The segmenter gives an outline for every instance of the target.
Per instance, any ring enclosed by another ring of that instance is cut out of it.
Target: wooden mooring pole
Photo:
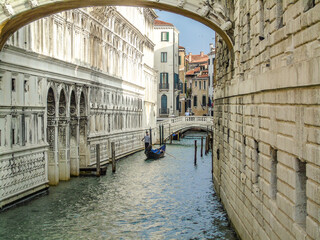
[[[100,144],[96,144],[96,176],[100,176],[101,172],[100,174]]]
[[[164,137],[164,126],[162,124],[162,144],[166,143],[165,142]]]
[[[201,157],[203,157],[203,135],[201,138]]]
[[[208,136],[207,134],[205,141],[205,155],[207,155],[208,151]]]
[[[162,133],[161,129],[161,125],[159,125],[159,132],[160,144],[161,147],[162,143],[162,136],[161,131]]]
[[[113,141],[111,144],[112,158],[112,172],[114,173],[116,172],[116,168],[115,153],[115,144]]]
[[[197,165],[197,140],[195,140],[195,150],[194,161],[194,165]]]

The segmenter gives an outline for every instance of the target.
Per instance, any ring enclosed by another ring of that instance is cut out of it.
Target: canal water
[[[0,239],[97,239],[237,239],[233,230],[228,223],[226,213],[218,200],[213,188],[211,172],[211,154],[201,157],[199,152],[200,148],[198,144],[198,164],[194,166],[194,138],[200,137],[200,133],[193,132],[189,134],[186,138],[173,145],[167,145],[167,153],[165,157],[159,160],[146,160],[143,151],[132,155],[117,162],[117,172],[113,175],[109,167],[107,175],[99,178],[93,177],[84,177],[74,178],[67,182],[62,182],[56,187],[51,187],[49,195],[44,196],[0,214]]]

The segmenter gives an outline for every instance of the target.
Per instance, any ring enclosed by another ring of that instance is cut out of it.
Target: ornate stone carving
[[[2,159],[0,162],[0,180],[1,184],[0,199],[12,196],[26,189],[37,186],[42,183],[44,184],[46,181],[46,176],[45,174],[46,170],[45,155],[42,151],[37,153],[27,154],[23,156],[16,157],[14,156],[8,159]]]
[[[227,31],[231,29],[232,27],[232,23],[229,21],[225,22],[225,23],[221,25],[221,29],[224,31]]]
[[[29,3],[32,8],[34,8],[38,6],[38,1],[36,0],[28,0]]]
[[[181,8],[183,8],[186,2],[186,0],[178,0],[177,6]]]
[[[6,0],[2,5],[3,9],[5,14],[10,17],[14,15],[15,13],[13,7],[11,5],[6,3]]]

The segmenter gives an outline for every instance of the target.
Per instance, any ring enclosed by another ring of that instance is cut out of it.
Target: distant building
[[[208,112],[209,116],[213,116],[213,99],[214,90],[213,86],[214,80],[214,67],[215,53],[215,49],[213,44],[210,44],[210,51],[208,54],[208,72],[209,76],[208,89]]]
[[[179,100],[179,111],[181,116],[184,116],[186,111],[187,111],[187,99],[186,95],[187,87],[187,83],[185,79],[186,69],[187,69],[186,54],[185,48],[181,46],[179,46],[179,77],[181,84],[181,90]]]
[[[188,63],[188,70],[186,74],[187,88],[188,86],[187,93],[188,107],[188,111],[198,116],[208,115],[208,87],[209,83],[208,66],[208,56],[201,52],[200,55],[192,55],[192,53],[189,53],[186,58]]]
[[[154,36],[155,48],[154,52],[155,60],[154,59],[155,68],[158,72],[158,107],[159,109],[157,115],[158,117],[179,116],[179,76],[178,59],[179,36],[179,32],[173,24],[162,21],[156,19],[154,22]]]

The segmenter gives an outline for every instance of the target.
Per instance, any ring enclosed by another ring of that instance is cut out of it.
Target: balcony
[[[168,90],[169,88],[169,83],[160,83],[159,85],[159,89],[162,90]]]
[[[169,109],[167,108],[160,108],[159,111],[159,115],[169,115]]]

